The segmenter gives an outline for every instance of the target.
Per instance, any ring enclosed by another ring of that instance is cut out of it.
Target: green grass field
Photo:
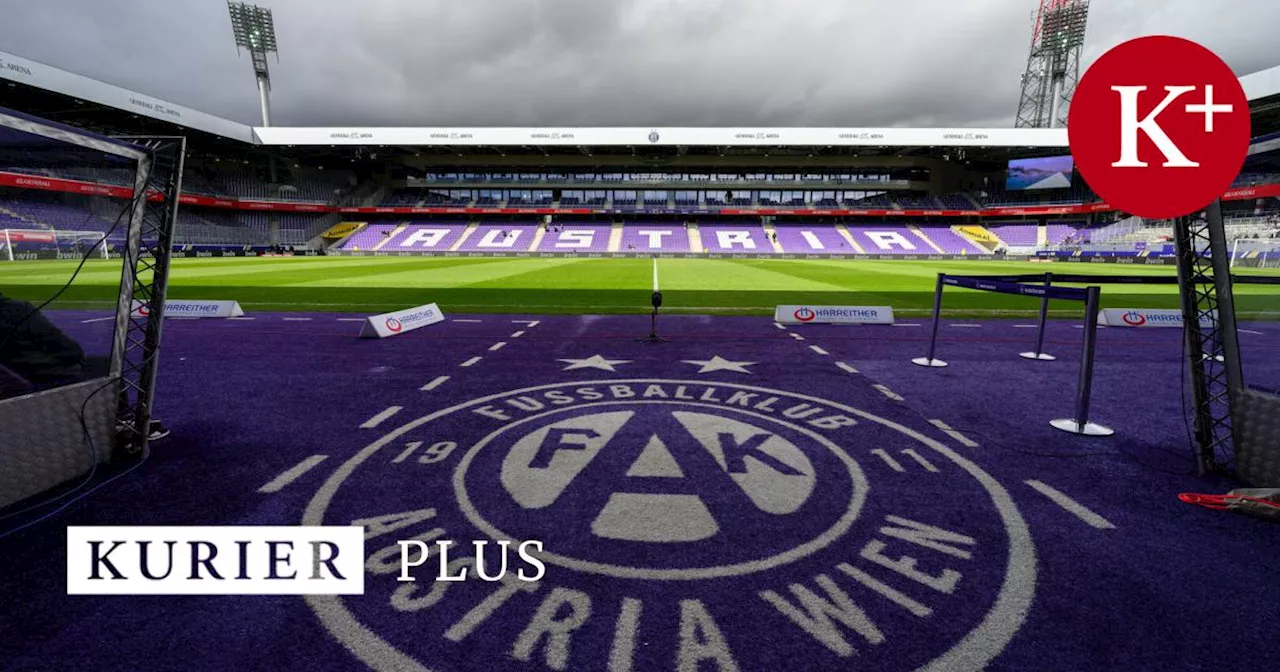
[[[277,258],[176,259],[173,263],[169,293],[170,298],[239,300],[246,309],[375,312],[434,302],[451,312],[606,313],[645,312],[652,285],[652,262],[648,259],[378,257]],[[770,314],[776,304],[892,305],[903,316],[929,313],[937,273],[992,274],[1059,272],[1099,275],[1173,275],[1174,268],[1102,264],[1048,264],[1024,262],[981,262],[712,259],[658,259],[658,269],[667,309],[674,312]],[[67,260],[0,263],[0,292],[34,301],[44,301],[67,281],[76,264]],[[119,261],[91,260],[55,307],[82,308],[111,306],[122,273]],[[991,316],[1034,313],[1038,302],[1028,298],[949,288],[945,305],[955,315]],[[1113,307],[1178,307],[1175,285],[1114,285],[1103,285],[1103,305]],[[1280,286],[1236,286],[1237,308],[1242,317],[1280,318]],[[1056,314],[1079,314],[1079,305],[1055,304]],[[1280,269],[1248,272],[1280,276]]]

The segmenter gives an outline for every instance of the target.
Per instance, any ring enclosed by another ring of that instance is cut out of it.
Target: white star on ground
[[[697,372],[701,374],[722,370],[748,374],[752,373],[746,367],[759,363],[747,361],[739,362],[727,360],[717,355],[708,360],[681,360],[685,363],[702,367]]]
[[[593,368],[611,372],[617,372],[614,366],[629,363],[633,360],[612,360],[608,359],[598,354],[591,357],[583,359],[559,359],[558,361],[569,364],[562,370],[567,371],[577,369]]]

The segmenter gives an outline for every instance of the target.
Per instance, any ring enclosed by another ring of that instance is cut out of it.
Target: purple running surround
[[[777,252],[766,237],[766,233],[760,224],[745,223],[737,225],[728,225],[722,224],[699,226],[703,248],[709,253],[760,254],[772,254]]]
[[[988,252],[966,239],[947,226],[921,226],[920,231],[947,254],[985,254]],[[934,251],[929,248],[929,252]]]
[[[623,230],[618,252],[666,253],[681,253],[690,251],[688,230],[682,225],[658,224],[626,224]]]
[[[466,222],[434,222],[430,223],[411,224],[394,236],[392,240],[382,247],[379,251],[436,251],[440,252],[449,251],[459,238],[467,226]]]
[[[533,243],[537,226],[532,224],[487,224],[476,227],[457,250],[461,252],[527,252]]]
[[[371,224],[352,235],[343,243],[340,249],[349,250],[369,251],[388,237],[400,224]]]
[[[1035,340],[1017,321],[943,321],[938,353],[951,367],[928,370],[908,363],[926,349],[929,329],[808,325],[778,329],[769,317],[663,315],[661,347],[635,341],[650,330],[648,315],[464,315],[389,339],[360,341],[354,315],[255,312],[252,319],[167,322],[155,412],[173,431],[144,464],[51,518],[0,540],[0,626],[7,626],[0,668],[12,670],[149,670],[433,670],[467,672],[567,672],[701,670],[887,670],[1037,670],[1275,668],[1280,642],[1258,625],[1280,600],[1280,537],[1265,520],[1179,503],[1180,492],[1224,492],[1237,485],[1223,476],[1196,477],[1181,416],[1181,330],[1105,329],[1098,333],[1092,418],[1117,430],[1107,440],[1067,435],[1047,423],[1072,411],[1081,334],[1077,320],[1050,320],[1045,348],[1060,361],[1027,365],[1016,356]],[[67,565],[67,525],[301,525],[365,527],[364,593],[344,596],[68,596]],[[1280,387],[1280,324],[1243,323],[1241,353],[1254,384]],[[399,582],[399,540],[450,541],[451,575],[466,567],[466,581],[438,582],[436,556]],[[50,318],[92,353],[110,348],[108,312],[51,312]],[[502,563],[494,539],[514,540],[504,581],[479,581],[474,541],[489,541],[484,566],[491,576]],[[514,546],[540,539],[546,572],[538,584],[517,579],[532,569]],[[51,508],[0,521],[5,532]]]
[[[867,254],[935,254],[936,251],[905,226],[881,225],[848,225],[847,227],[855,240]]]
[[[548,228],[538,246],[537,252],[608,252],[611,227],[607,225],[554,225]]]
[[[856,250],[840,233],[834,226],[781,225],[776,227],[777,240],[785,253],[800,254],[856,254]]]

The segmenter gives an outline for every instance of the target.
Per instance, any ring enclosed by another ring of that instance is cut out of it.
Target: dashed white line
[[[970,439],[960,432],[952,428],[943,421],[939,419],[931,419],[929,422],[943,432],[954,439],[962,445],[972,448],[979,447],[980,444]]]
[[[536,327],[541,322],[537,320],[513,320],[510,322],[517,324],[523,324],[529,328]]]
[[[782,330],[786,330],[786,328],[784,325],[775,322],[774,325],[777,329]]]
[[[1264,332],[1260,331],[1252,330],[1250,329],[1238,328],[1239,333],[1240,332],[1253,334],[1260,335],[1264,335]]]
[[[114,315],[105,317],[94,318],[83,320],[80,323],[84,324],[110,320],[114,319]]]
[[[810,345],[809,348],[814,352],[819,355],[827,356],[829,353],[820,347],[815,345]]]
[[[403,409],[401,406],[391,406],[363,423],[358,427],[363,428],[374,428]]]
[[[886,386],[881,384],[874,384],[873,387],[890,399],[896,401],[904,401],[903,397],[894,392]]]
[[[983,326],[979,324],[952,324],[948,326],[955,328],[980,328]]]
[[[789,332],[789,335],[795,339],[800,341],[804,341],[805,339],[804,337],[797,333],[793,332]]]
[[[174,320],[188,321],[195,320],[199,320],[203,318],[197,317],[169,317],[165,319]]]
[[[844,362],[836,362],[836,366],[846,372],[852,374],[857,374],[858,372],[856,368],[851,365]]]
[[[1097,529],[1115,529],[1115,525],[1103,517],[1077,502],[1065,494],[1037,480],[1027,480],[1025,483],[1086,523]]]
[[[435,389],[450,379],[450,376],[439,376],[420,388],[420,391],[429,391]]]
[[[314,318],[308,317],[283,317],[282,320],[285,321],[310,321]]]
[[[491,352],[499,350],[506,345],[506,342],[497,342],[489,348],[490,353]]]
[[[337,321],[344,322],[365,322],[368,318],[337,318]]]
[[[450,321],[458,323],[480,323],[483,321],[479,319],[471,319],[455,318]]]
[[[228,320],[241,321],[255,320],[255,317],[247,316],[242,316],[238,317],[233,317],[227,318]]]
[[[278,492],[327,459],[328,455],[312,455],[293,467],[283,472],[274,479],[259,488],[257,492],[267,494]]]
[[[509,338],[515,339],[513,338],[519,338],[525,334],[526,333],[524,330],[520,330],[510,334]]]
[[[461,367],[468,367],[472,366],[482,360],[482,357],[476,356],[460,364]]]
[[[1015,328],[1037,328],[1038,325],[1032,324],[1016,324],[1011,326]]]
[[[921,325],[917,323],[894,323],[890,326],[897,327],[920,327]]]

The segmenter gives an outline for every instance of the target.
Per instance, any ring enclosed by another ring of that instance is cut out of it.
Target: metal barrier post
[[[1049,424],[1060,430],[1088,436],[1109,436],[1115,433],[1113,429],[1088,421],[1094,359],[1095,355],[1100,289],[1096,286],[1087,287],[1085,307],[1086,314],[1074,418],[1052,420]]]
[[[1041,361],[1052,361],[1057,358],[1043,352],[1043,346],[1046,330],[1049,305],[1049,291],[1052,281],[1052,273],[1046,271],[1044,281],[1045,294],[1042,298],[1039,313],[1037,339],[1034,351],[1019,353],[1021,358]]]
[[[937,368],[948,366],[946,362],[935,358],[936,344],[940,323],[940,317],[944,284],[946,274],[938,273],[934,300],[932,333],[927,357],[913,358],[912,363],[921,366]]]

